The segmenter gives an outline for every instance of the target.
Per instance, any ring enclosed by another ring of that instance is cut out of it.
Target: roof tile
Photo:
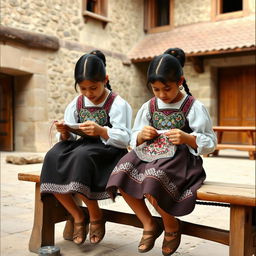
[[[226,20],[224,21],[198,23],[175,28],[167,32],[148,34],[129,52],[128,57],[134,62],[152,58],[162,53],[167,49],[171,47],[178,47],[183,49],[187,55],[202,55],[205,53],[213,51],[228,50],[247,47],[255,47],[255,20],[254,16],[249,16],[243,18]]]

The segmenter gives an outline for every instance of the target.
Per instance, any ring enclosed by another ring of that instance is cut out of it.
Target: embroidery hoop
[[[163,134],[160,134],[158,137],[150,141],[147,141],[138,146],[134,149],[134,151],[139,158],[143,161],[147,162],[151,162],[160,159],[165,158],[169,158],[173,157],[175,153],[177,148],[176,145],[172,144],[169,140],[167,136]],[[159,143],[158,141],[161,139],[164,139],[167,143],[162,145],[161,148],[162,152],[156,152],[156,154],[152,154],[148,149],[153,147],[154,149],[154,143],[157,150]]]

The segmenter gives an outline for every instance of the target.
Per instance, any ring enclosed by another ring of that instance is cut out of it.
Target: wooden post
[[[230,232],[229,243],[230,247],[229,254],[231,256],[251,256],[250,252],[252,252],[252,242],[251,244],[252,238],[252,207],[241,206],[235,205],[231,205],[230,208]]]

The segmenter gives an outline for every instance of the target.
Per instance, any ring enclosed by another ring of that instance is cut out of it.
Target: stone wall
[[[28,0],[30,1],[22,0],[1,0],[1,24],[7,26],[18,28],[30,31],[37,32],[49,35],[54,35],[60,38],[64,38],[70,40],[78,41],[79,39],[80,32],[83,21],[81,15],[81,0]]]
[[[144,24],[144,6],[143,8],[144,0],[131,0],[127,1],[121,0],[108,0],[108,17],[111,21],[104,27],[102,26],[102,22],[89,19],[82,27],[80,40],[87,44],[95,46],[112,51],[126,54],[138,41],[144,34],[143,28]]]
[[[211,6],[212,0],[199,0],[201,1],[195,0],[184,0],[180,1],[174,1],[174,27],[178,26],[202,22],[210,21],[211,19]]]
[[[46,151],[51,143],[50,128],[53,120],[63,118],[64,111],[67,105],[77,94],[74,89],[73,71],[76,62],[81,55],[93,49],[100,49],[105,53],[107,61],[107,70],[113,90],[128,101],[133,109],[133,118],[142,104],[152,96],[146,85],[146,72],[148,63],[141,63],[131,64],[127,59],[126,55],[139,40],[145,36],[143,29],[143,8],[144,0],[108,0],[108,17],[111,21],[104,27],[101,21],[89,19],[85,22],[82,13],[82,0],[1,0],[1,25],[7,26],[32,32],[38,32],[44,35],[52,35],[58,38],[61,46],[58,51],[38,50],[14,43],[1,44],[1,72],[11,75],[15,78],[15,149],[25,151]],[[200,74],[196,73],[191,63],[187,62],[184,70],[187,81],[193,95],[204,103],[208,109],[215,124],[217,119],[217,78],[217,67],[224,65],[240,65],[241,61],[247,64],[252,62],[251,57],[241,57],[233,58],[205,58],[205,72]],[[211,0],[184,0],[175,2],[175,26],[179,26],[198,22],[211,21]],[[254,0],[248,0],[250,9],[256,6]]]

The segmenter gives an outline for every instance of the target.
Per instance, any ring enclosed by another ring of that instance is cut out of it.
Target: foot
[[[138,251],[141,253],[147,252],[151,250],[154,247],[155,241],[161,234],[163,230],[156,222],[152,230],[148,231],[143,231],[143,236],[139,244]]]
[[[82,222],[74,222],[74,229],[73,238],[73,242],[77,244],[83,244],[86,239],[88,233],[89,227],[88,223],[87,225],[84,219]]]
[[[90,242],[93,244],[98,244],[103,238],[105,234],[105,223],[104,219],[99,219],[101,220],[91,221],[90,224]]]
[[[173,254],[177,249],[179,247],[181,236],[181,226],[180,221],[179,219],[175,219],[177,220],[177,224],[178,228],[173,232],[165,232],[164,237],[163,243],[162,246],[162,253],[164,256],[168,256]]]

